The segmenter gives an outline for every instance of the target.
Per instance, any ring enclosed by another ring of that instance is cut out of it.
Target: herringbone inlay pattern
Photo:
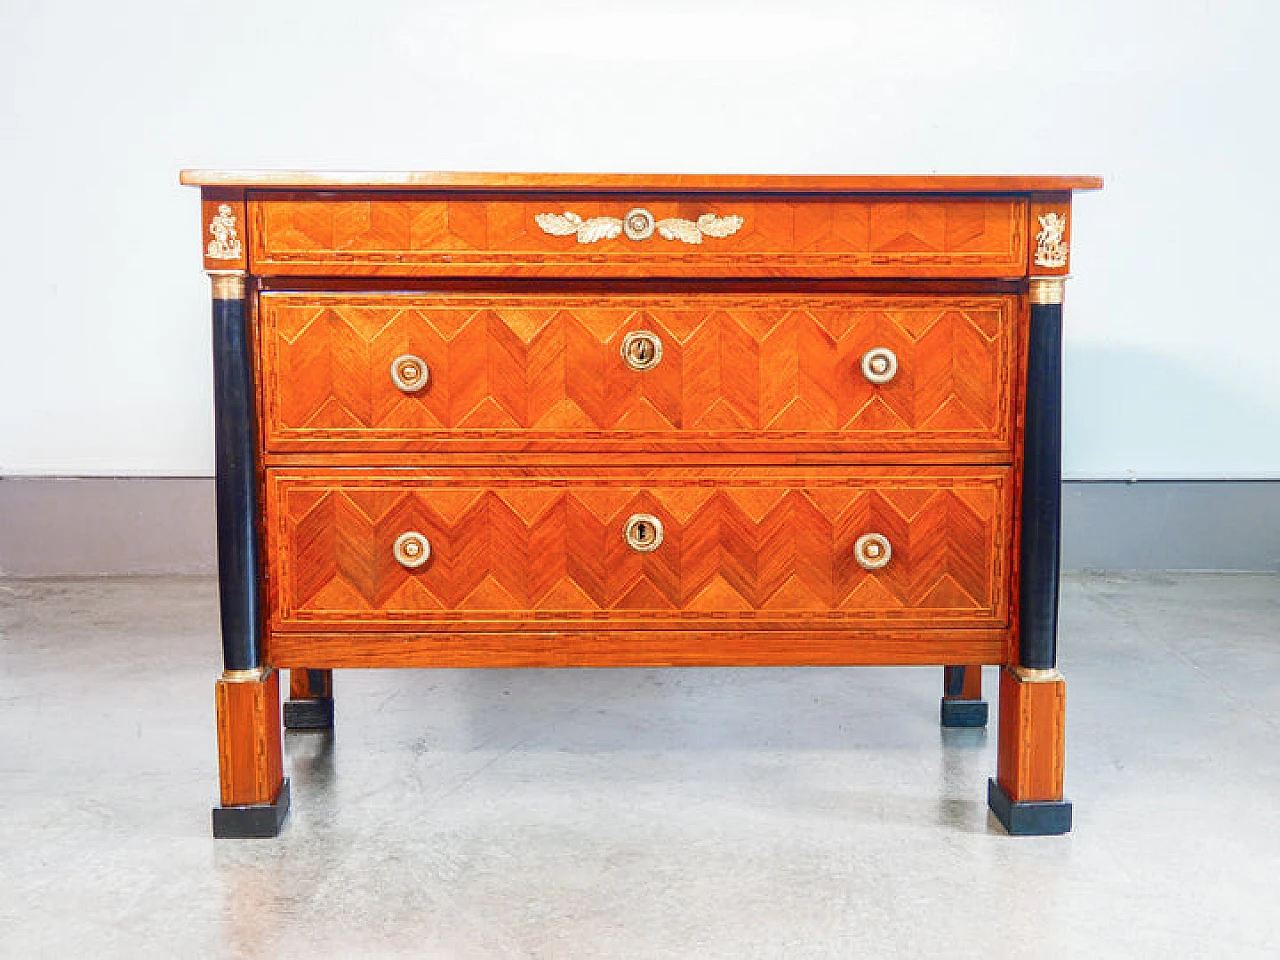
[[[1021,276],[1026,270],[1026,201],[1014,198],[787,198],[716,196],[684,198],[586,196],[399,199],[364,195],[331,199],[279,195],[251,202],[253,271],[269,274],[445,274],[617,276]],[[659,219],[673,217],[694,220],[706,213],[742,216],[743,224],[735,234],[693,246],[652,237],[640,242],[621,236],[581,245],[574,236],[549,236],[534,220],[539,213],[573,212],[584,218],[617,217],[639,205]]]
[[[397,625],[420,620],[426,629],[456,629],[459,612],[467,622],[499,620],[633,620],[665,622],[747,616],[762,622],[869,617],[994,623],[1005,615],[1002,584],[1006,571],[1007,493],[1004,470],[976,471],[960,477],[744,476],[709,469],[696,476],[604,479],[589,477],[465,481],[426,477],[411,480],[274,475],[269,486],[274,591],[277,621]],[[647,554],[633,550],[623,539],[624,524],[635,513],[656,515],[666,530],[661,546]],[[883,534],[892,545],[892,560],[880,571],[863,570],[854,557],[855,540],[870,532]],[[393,557],[393,542],[405,531],[418,531],[430,541],[430,559],[422,568],[405,569]]]
[[[505,442],[527,449],[530,440],[643,440],[647,438],[736,441],[740,447],[791,442],[1008,450],[1012,440],[1011,390],[1017,303],[1013,296],[930,297],[693,295],[682,297],[586,296],[265,294],[261,299],[268,449],[301,449],[336,441],[350,447],[381,444]],[[662,339],[663,359],[649,371],[628,368],[618,350],[626,333],[648,329]],[[397,389],[389,373],[392,360],[404,354],[419,356],[431,371],[426,388],[410,394]],[[888,347],[899,357],[899,372],[889,384],[871,384],[860,370],[861,355],[875,347]]]

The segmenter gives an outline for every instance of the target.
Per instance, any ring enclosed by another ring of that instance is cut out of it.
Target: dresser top
[[[181,172],[181,184],[198,186],[279,189],[314,189],[388,190],[422,188],[516,191],[575,190],[745,192],[842,194],[921,193],[949,194],[964,193],[1000,194],[1051,193],[1102,188],[1101,176],[880,175],[771,175],[499,173],[412,171],[384,172],[334,171],[236,171],[189,169]]]

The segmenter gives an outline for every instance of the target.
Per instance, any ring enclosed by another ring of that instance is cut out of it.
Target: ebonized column
[[[216,476],[217,534],[221,628],[224,668],[233,672],[255,670],[262,666],[260,611],[258,591],[260,561],[255,527],[258,513],[257,479],[255,462],[256,442],[252,365],[246,311],[244,275],[239,273],[212,273],[212,309]]]
[[[1056,668],[1059,589],[1061,490],[1061,423],[1063,279],[1056,278],[1034,278],[1031,285],[1022,490],[1019,663],[1024,669],[1049,670]]]

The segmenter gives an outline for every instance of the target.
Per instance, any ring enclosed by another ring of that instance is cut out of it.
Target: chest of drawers
[[[224,671],[216,686],[221,793],[213,824],[216,836],[275,836],[289,807],[280,728],[331,727],[335,667],[912,664],[944,666],[943,724],[984,725],[981,666],[1000,666],[999,763],[988,802],[1011,834],[1065,833],[1072,809],[1062,796],[1063,681],[1056,668],[1061,301],[1068,264],[1071,191],[1101,186],[1084,177],[686,177],[441,174],[336,175],[186,171],[182,182],[201,187],[203,263],[213,282],[219,569]],[[290,697],[281,707],[278,670],[288,668]]]

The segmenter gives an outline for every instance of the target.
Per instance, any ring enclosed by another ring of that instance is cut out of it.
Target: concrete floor
[[[985,780],[995,769],[994,733],[937,728],[938,669],[861,669],[338,672],[338,734],[286,736],[295,811],[278,841],[212,841],[208,813],[217,791],[211,689],[219,668],[214,583],[204,579],[0,583],[0,955],[16,957],[977,957],[1280,957],[1280,577],[1238,576],[1071,577],[1064,583],[1062,645],[1069,692],[1068,795],[1075,803],[1076,831],[1066,838],[1005,837],[985,810]]]

